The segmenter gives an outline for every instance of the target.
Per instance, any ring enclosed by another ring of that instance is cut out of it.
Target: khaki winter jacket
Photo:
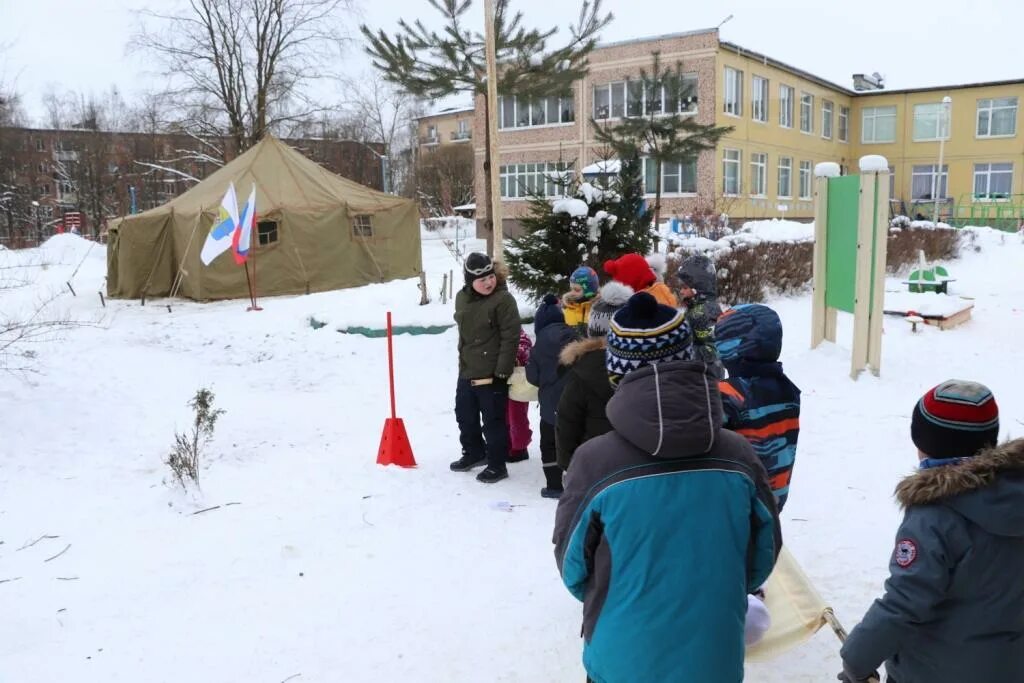
[[[476,293],[470,285],[466,285],[456,295],[454,318],[458,328],[459,378],[464,379],[480,379],[492,377],[510,377],[514,369],[521,326],[517,303],[508,290],[503,278],[499,276],[497,286],[491,294],[485,297]]]

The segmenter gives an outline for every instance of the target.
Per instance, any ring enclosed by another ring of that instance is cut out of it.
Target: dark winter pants
[[[463,453],[476,460],[486,456],[488,467],[501,471],[506,470],[506,459],[509,450],[507,416],[508,384],[496,378],[492,384],[471,386],[470,380],[460,378],[457,383],[455,411],[460,433],[460,440]]]
[[[562,481],[562,471],[556,461],[556,426],[542,420],[540,426],[540,439],[541,459],[547,488],[561,490],[563,486]]]

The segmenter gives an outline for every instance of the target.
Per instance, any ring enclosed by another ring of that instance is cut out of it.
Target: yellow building
[[[1024,95],[1024,80],[893,91],[856,91],[719,38],[717,29],[709,29],[599,45],[591,55],[589,73],[563,97],[531,99],[504,92],[499,99],[498,151],[505,233],[516,234],[530,192],[557,193],[557,185],[546,181],[554,170],[566,164],[578,170],[590,167],[603,156],[592,121],[613,122],[634,107],[643,112],[651,104],[624,86],[651,65],[652,53],[659,52],[663,64],[678,64],[690,86],[687,100],[668,104],[658,97],[654,105],[667,111],[683,111],[700,123],[734,127],[714,151],[705,152],[690,164],[668,164],[661,175],[662,217],[699,211],[728,213],[734,223],[747,219],[770,218],[813,219],[812,171],[819,162],[837,162],[845,172],[856,173],[859,157],[870,154],[885,155],[892,168],[892,212],[932,218],[937,191],[941,218],[986,224],[1019,220],[1024,194],[1024,148],[1018,135],[1019,102]],[[474,117],[478,219],[485,221],[483,103],[479,95]],[[654,200],[654,166],[645,164],[645,193]],[[944,174],[938,176],[940,145]]]
[[[470,106],[445,108],[418,118],[417,123],[417,137],[418,151],[420,155],[427,153],[442,145],[469,143],[472,139],[474,108]]]

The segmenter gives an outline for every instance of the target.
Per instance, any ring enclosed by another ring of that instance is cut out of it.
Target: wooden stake
[[[498,92],[497,83],[498,77],[496,61],[495,10],[495,0],[485,0],[485,34],[486,46],[488,135],[486,141],[490,163],[488,182],[491,188],[491,206],[489,207],[493,229],[492,258],[496,261],[503,261],[503,231],[500,183],[500,162],[498,154]]]

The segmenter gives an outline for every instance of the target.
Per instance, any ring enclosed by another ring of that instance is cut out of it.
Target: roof
[[[472,105],[463,105],[459,106],[449,106],[441,109],[437,109],[423,115],[414,118],[416,120],[421,120],[431,118],[475,111],[475,107]]]
[[[1024,85],[1024,79],[1008,79],[1010,80],[986,81],[963,84],[939,86],[912,88],[889,90],[878,90],[866,91],[857,93],[858,96],[873,95],[896,94],[904,94],[963,89],[1012,85]]]
[[[609,42],[604,42],[598,43],[595,49],[609,48],[641,43],[675,39],[710,33],[717,33],[718,28],[706,28],[702,29],[678,32],[631,39]]]
[[[719,46],[723,49],[733,52],[740,56],[744,56],[759,60],[765,64],[793,74],[806,79],[821,86],[838,91],[851,96],[858,94],[850,88],[845,87],[815,75],[811,73],[736,44],[725,41],[719,41]]]

